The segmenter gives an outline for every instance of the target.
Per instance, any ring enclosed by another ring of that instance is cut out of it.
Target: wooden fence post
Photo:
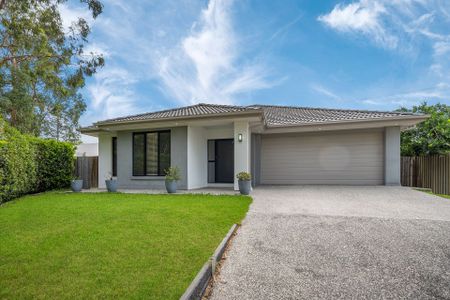
[[[94,188],[98,187],[98,157],[77,157],[75,165],[75,176],[83,180],[83,189],[87,189]]]

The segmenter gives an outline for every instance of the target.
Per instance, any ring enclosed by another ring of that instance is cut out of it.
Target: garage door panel
[[[345,170],[325,171],[319,172],[315,171],[311,171],[305,172],[301,174],[297,174],[294,179],[320,179],[322,178],[335,179],[336,177],[348,179],[354,179],[356,174],[358,177],[358,179],[374,179],[379,178],[377,177],[383,173],[378,173],[377,170],[368,170],[372,172],[369,173],[367,169],[364,170],[356,171],[350,173]],[[280,172],[274,172],[265,178],[271,178],[275,179],[281,176],[286,173]]]
[[[380,155],[384,154],[382,150],[376,150],[368,148],[367,149],[360,147],[355,147],[352,149],[343,148],[337,150],[341,151],[345,151],[347,155],[348,154],[356,157],[357,158],[369,158],[375,155]],[[316,150],[312,149],[308,151],[301,151],[303,150],[288,152],[290,151],[284,151],[281,153],[288,155],[288,158],[292,159],[293,157],[291,155],[298,157],[303,155],[307,155],[313,157],[318,154],[320,154],[323,156],[328,154],[333,151],[333,149],[317,148]],[[278,148],[268,149],[261,152],[268,159],[279,159],[279,146]],[[328,156],[331,160],[334,157],[330,155]],[[284,145],[282,147],[288,147],[290,146]],[[376,147],[375,145],[371,147]]]
[[[262,136],[261,143],[261,184],[357,184],[372,185],[383,184],[384,170],[384,148],[383,135],[381,131],[371,132],[343,132],[311,134],[283,135],[272,135]]]
[[[342,177],[346,177],[347,179],[354,178],[357,174],[358,179],[363,177],[370,178],[376,178],[382,173],[375,170],[369,170],[365,169],[365,170],[349,172],[345,170],[325,171],[320,172],[307,170],[307,172],[303,172],[300,174],[295,174],[294,178],[296,179],[303,178],[301,179],[313,178],[315,177],[317,179],[329,177],[330,180],[336,177],[334,176]],[[275,178],[283,176],[287,172],[281,172],[275,171],[268,175],[264,178]],[[295,172],[297,171],[294,169],[292,170]],[[367,174],[370,172],[372,174]]]
[[[327,170],[332,168],[331,163],[335,166],[333,169],[344,169],[348,167],[362,168],[367,167],[371,167],[378,168],[384,161],[373,161],[367,162],[367,159],[357,159],[353,160],[349,163],[344,166],[341,166],[341,160],[327,161],[330,163],[322,168],[317,165],[321,163],[317,160],[302,161],[294,162],[288,159],[278,160],[273,159],[271,160],[266,160],[264,164],[268,164],[272,163],[281,166],[291,168],[308,168],[316,170],[319,169]]]
[[[318,181],[314,179],[315,180],[302,180],[300,184],[298,180],[273,180],[273,181],[269,183],[265,183],[263,184],[280,185],[380,185],[384,184],[382,182],[378,183],[378,181],[375,181],[371,179],[367,180],[360,180],[356,181],[352,179],[353,180],[331,179],[321,179],[319,184]]]
[[[310,159],[307,161],[303,161],[300,159],[293,159],[291,155],[286,155],[288,153],[282,153],[286,156],[282,157],[270,156],[266,155],[265,158],[266,160],[276,162],[282,162],[284,161],[290,164],[294,164],[299,163],[299,164],[313,162],[311,161],[317,162],[322,159],[314,156],[321,155],[316,152],[307,153],[303,153],[299,152],[297,156],[307,157]],[[356,163],[366,163],[381,162],[384,160],[373,159],[374,156],[382,156],[382,152],[375,152],[371,153],[366,153],[366,155],[353,155],[350,153],[352,159],[349,163],[355,162]],[[341,159],[330,157],[325,160],[327,161],[331,161],[335,160],[338,161]],[[262,156],[266,153],[261,153]]]

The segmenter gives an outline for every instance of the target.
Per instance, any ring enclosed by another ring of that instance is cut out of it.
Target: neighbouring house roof
[[[153,112],[110,119],[98,122],[94,125],[140,121],[162,120],[176,118],[208,116],[220,115],[234,113],[243,113],[248,112],[257,113],[261,113],[265,124],[268,127],[292,126],[305,124],[324,123],[344,121],[366,120],[387,119],[391,118],[394,119],[404,117],[423,117],[423,115],[404,112],[370,111],[366,110],[334,109],[287,106],[259,105],[242,106],[209,104],[200,103],[200,104],[172,109]],[[96,126],[86,127],[87,130],[96,128]]]

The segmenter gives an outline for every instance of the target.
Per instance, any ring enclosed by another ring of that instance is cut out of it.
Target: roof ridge
[[[206,103],[197,103],[199,104],[195,104],[198,105],[212,106],[221,107],[225,107],[246,108],[246,106],[237,105],[225,104]],[[179,107],[182,108],[184,107]],[[193,106],[195,106],[194,104]]]
[[[336,108],[332,108],[310,107],[303,106],[283,105],[277,105],[257,104],[253,104],[255,105],[250,105],[247,107],[256,106],[264,107],[285,108],[297,109],[314,110],[335,111],[357,112],[368,113],[390,113],[402,115],[422,115],[420,114],[410,112],[388,111],[373,110],[355,109],[351,109],[341,108],[343,109]]]

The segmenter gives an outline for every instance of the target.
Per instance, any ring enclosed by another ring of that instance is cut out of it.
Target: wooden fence
[[[432,189],[433,193],[450,195],[450,155],[434,155],[432,156],[404,157],[401,158],[401,185],[406,186],[428,188]]]
[[[83,189],[95,188],[98,187],[98,157],[89,157],[83,156],[85,157],[77,157],[75,165],[75,176],[78,178],[83,179]]]

